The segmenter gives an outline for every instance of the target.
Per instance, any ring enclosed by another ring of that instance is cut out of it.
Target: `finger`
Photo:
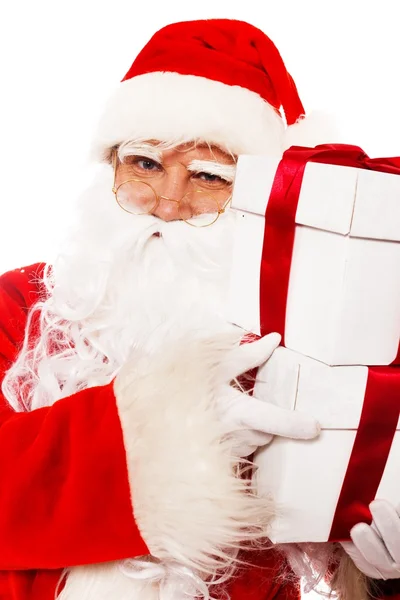
[[[271,442],[272,436],[268,434],[246,430],[239,430],[241,431],[236,431],[230,436],[232,440],[232,453],[238,456],[245,457],[255,452],[258,448],[266,445]]]
[[[263,401],[243,393],[237,392],[243,396],[243,402],[238,402],[232,407],[231,411],[237,411],[237,420],[246,428],[255,430],[271,434],[296,439],[314,439],[320,432],[320,425],[314,418],[304,413],[297,411],[285,409]],[[246,410],[242,409],[245,405]]]
[[[366,561],[381,572],[393,570],[393,560],[386,548],[382,540],[377,532],[373,530],[371,526],[365,523],[359,523],[352,528],[350,534],[353,542]]]
[[[240,442],[247,443],[252,446],[257,447],[263,446],[271,442],[273,436],[270,434],[265,432],[246,429],[237,429],[230,432],[233,437]]]
[[[256,341],[244,344],[234,349],[229,355],[225,362],[224,369],[225,381],[231,381],[246,372],[265,363],[280,343],[281,337],[278,333],[272,333]]]
[[[243,444],[239,443],[234,443],[231,448],[230,451],[231,456],[238,458],[246,458],[253,454],[257,451],[257,446]]]
[[[394,506],[386,500],[376,500],[370,503],[370,508],[373,519],[372,529],[375,526],[392,558],[392,561],[400,564],[400,515]]]

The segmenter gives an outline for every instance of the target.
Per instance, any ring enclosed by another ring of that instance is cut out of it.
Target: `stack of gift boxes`
[[[282,343],[267,363],[259,369],[254,394],[259,398],[283,407],[310,413],[320,422],[322,431],[317,440],[305,441],[279,438],[256,455],[256,481],[260,493],[273,498],[277,515],[271,526],[270,538],[275,543],[346,540],[353,525],[359,521],[370,522],[369,503],[375,498],[384,498],[397,505],[400,499],[400,353],[400,159],[370,160],[359,148],[341,145],[289,149],[279,161],[267,156],[239,156],[232,206],[236,212],[234,253],[228,307],[230,321],[260,336],[276,330],[282,334]]]

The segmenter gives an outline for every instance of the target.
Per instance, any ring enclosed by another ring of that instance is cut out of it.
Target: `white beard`
[[[22,353],[8,376],[17,383],[19,374],[27,374],[26,365],[40,375],[40,380],[25,403],[31,408],[50,404],[81,389],[109,382],[127,361],[133,349],[148,355],[177,341],[210,336],[235,329],[226,319],[225,310],[232,241],[233,213],[222,215],[215,224],[207,228],[194,228],[182,222],[165,223],[152,216],[135,217],[123,212],[116,203],[111,192],[111,170],[107,167],[98,182],[88,190],[82,202],[80,225],[65,251],[55,263],[50,288],[51,293],[42,310],[44,327],[48,326],[46,336],[42,335],[35,348],[36,354]],[[122,573],[119,563],[74,568],[70,570],[59,600],[152,600],[160,597],[160,581],[136,581]],[[181,587],[182,597],[187,597],[182,586],[192,590],[192,597],[201,595],[187,582],[178,580],[177,586],[168,598],[178,599],[177,588]],[[62,335],[68,343],[57,356],[50,350]],[[231,487],[233,476],[229,474],[227,485]],[[228,511],[229,503],[224,495],[224,502]],[[255,511],[249,503],[249,513]],[[232,468],[228,459],[228,472]],[[239,513],[245,516],[246,508]]]
[[[55,267],[56,289],[53,297],[59,307],[79,305],[79,298],[84,296],[93,281],[98,295],[89,301],[94,309],[80,321],[89,342],[108,358],[120,364],[125,362],[132,346],[143,346],[147,352],[160,345],[188,335],[204,335],[227,327],[225,310],[232,242],[234,212],[223,214],[213,226],[202,228],[192,227],[181,221],[165,222],[153,216],[136,216],[128,214],[119,208],[112,194],[109,173],[105,173],[99,185],[90,190],[83,207],[82,224],[75,235],[77,242],[72,261],[63,259]],[[71,291],[76,297],[68,298]]]
[[[137,233],[131,247],[123,250],[124,257],[116,261],[110,275],[106,293],[102,305],[98,307],[95,318],[104,324],[90,340],[106,355],[114,355],[119,362],[124,362],[130,347],[139,345],[149,351],[162,344],[187,336],[207,335],[227,326],[224,314],[230,262],[232,214],[224,215],[211,229],[195,229],[182,222],[166,223],[152,217],[131,217],[136,226],[141,226],[141,231]],[[118,347],[114,344],[118,339]]]
[[[3,389],[11,404],[18,410],[33,409],[49,405],[84,388],[109,383],[134,349],[141,348],[148,353],[181,338],[205,336],[232,328],[225,318],[226,295],[228,287],[234,213],[230,210],[209,227],[196,228],[179,221],[164,222],[154,216],[134,216],[123,211],[116,202],[112,193],[112,171],[109,165],[101,167],[99,175],[80,200],[78,226],[64,244],[64,249],[53,265],[53,273],[48,287],[49,297],[40,308],[42,319],[42,334],[33,351],[23,351],[7,375]],[[28,393],[21,401],[21,378]],[[58,355],[54,353],[54,347],[59,347]]]

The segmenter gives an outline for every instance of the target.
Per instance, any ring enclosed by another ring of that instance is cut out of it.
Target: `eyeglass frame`
[[[178,204],[178,212],[181,201],[186,197],[188,193],[184,194],[180,200],[172,199],[163,195],[158,194],[152,185],[141,179],[135,178],[128,179],[116,186],[116,180],[118,160],[118,152],[116,148],[112,154],[112,158],[114,174],[114,178],[112,190],[117,203],[120,208],[129,214],[137,216],[142,216],[151,214],[156,210],[160,203],[161,199],[163,199]],[[117,198],[118,190],[124,185],[130,182],[134,182],[143,183],[151,188],[157,201],[151,211],[136,214],[126,209],[119,203]],[[197,228],[202,228],[211,226],[217,221],[220,215],[225,213],[226,209],[232,198],[232,194],[228,197],[221,209],[217,200],[210,194],[208,194],[215,202],[218,209],[215,220],[205,225],[195,225],[184,219],[180,219],[190,226]],[[195,192],[204,193],[203,190],[194,190]]]

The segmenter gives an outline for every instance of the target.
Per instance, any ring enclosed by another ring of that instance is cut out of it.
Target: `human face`
[[[184,220],[190,223],[191,217],[195,218],[205,213],[214,213],[216,219],[224,210],[230,198],[235,171],[235,157],[214,146],[190,143],[163,150],[155,143],[148,142],[140,144],[130,144],[120,148],[115,165],[115,181],[113,190],[122,208],[136,214],[151,214],[165,221]]]

